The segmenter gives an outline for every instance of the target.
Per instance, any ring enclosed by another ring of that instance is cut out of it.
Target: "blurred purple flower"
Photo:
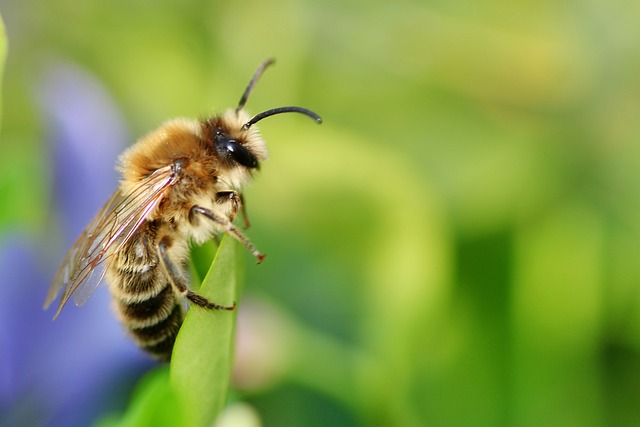
[[[0,425],[40,425],[61,426],[88,425],[107,410],[121,410],[128,397],[132,385],[152,363],[127,338],[110,311],[110,303],[106,286],[101,286],[81,311],[69,303],[55,322],[51,321],[55,307],[46,312],[41,309],[54,270],[53,265],[59,261],[80,232],[116,188],[117,178],[114,167],[118,153],[124,148],[127,135],[123,121],[105,91],[87,74],[68,64],[57,64],[46,69],[41,83],[37,88],[37,98],[46,116],[52,161],[54,201],[52,224],[59,221],[62,241],[55,245],[47,245],[44,238],[37,242],[30,241],[19,232],[4,237],[0,242],[0,268],[5,286],[0,286]]]
[[[83,71],[66,64],[56,64],[48,69],[38,88],[38,100],[43,109],[49,124],[48,131],[54,166],[54,198],[67,234],[74,240],[84,227],[117,188],[117,177],[114,167],[118,155],[124,148],[129,137],[125,129],[124,123],[112,101],[102,87]]]

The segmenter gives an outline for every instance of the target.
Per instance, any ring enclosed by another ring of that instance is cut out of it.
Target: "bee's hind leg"
[[[157,248],[160,262],[172,285],[178,292],[194,304],[207,309],[228,310],[233,310],[236,306],[235,301],[232,306],[226,306],[214,303],[210,301],[206,298],[188,288],[187,281],[182,272],[169,256],[167,251],[171,243],[170,239],[165,237],[159,243]]]

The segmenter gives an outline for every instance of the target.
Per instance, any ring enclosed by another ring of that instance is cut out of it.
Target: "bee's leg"
[[[195,220],[195,215],[201,215],[216,223],[220,227],[222,231],[230,234],[246,247],[257,259],[260,264],[266,256],[259,252],[255,246],[250,241],[231,221],[228,217],[218,212],[214,211],[198,206],[192,206],[189,217],[192,222]]]
[[[167,252],[171,241],[165,237],[158,243],[158,251],[160,262],[166,273],[173,287],[181,294],[194,304],[207,309],[228,310],[233,310],[236,306],[235,301],[232,306],[226,306],[214,303],[188,288],[187,281],[179,267],[172,261]]]
[[[243,195],[234,190],[222,191],[216,194],[216,203],[224,203],[231,200],[232,206],[232,212],[229,219],[233,220],[239,210],[243,219],[243,226],[245,229],[249,227],[250,223],[247,214],[245,201]]]
[[[250,223],[247,212],[245,199],[242,193],[241,192],[239,196],[240,200],[240,205],[241,213],[243,220],[243,225],[245,229],[249,228],[250,227]]]
[[[240,207],[242,200],[239,196],[237,191],[232,190],[227,191],[221,191],[216,193],[215,202],[218,204],[224,204],[230,201],[232,210],[230,216],[230,221],[233,221]],[[219,247],[220,239],[218,235],[215,235],[213,238]],[[189,218],[192,218],[191,214]]]
[[[231,190],[227,191],[221,191],[216,193],[215,202],[219,204],[223,204],[231,201],[231,210],[230,219],[232,222],[240,208],[242,201],[240,196],[238,192]]]

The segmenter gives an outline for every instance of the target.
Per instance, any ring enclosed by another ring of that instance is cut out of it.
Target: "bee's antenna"
[[[245,105],[249,96],[251,93],[255,85],[267,67],[275,63],[275,58],[268,58],[260,65],[254,74],[243,94],[236,109],[237,112],[242,109]]]
[[[322,118],[317,114],[310,110],[301,107],[293,106],[287,106],[285,107],[280,107],[271,109],[258,114],[254,116],[246,123],[242,126],[242,130],[246,130],[254,124],[263,119],[277,114],[283,113],[294,112],[303,114],[315,120],[318,124],[322,123]]]

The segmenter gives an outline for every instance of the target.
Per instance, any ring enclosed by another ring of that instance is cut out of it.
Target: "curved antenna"
[[[291,112],[300,113],[305,115],[315,120],[318,124],[322,124],[322,118],[317,114],[312,111],[305,108],[294,106],[288,106],[284,107],[280,107],[271,109],[255,115],[246,123],[242,126],[242,130],[247,130],[254,124],[265,118],[278,114]]]
[[[254,74],[243,94],[236,109],[237,112],[242,109],[245,105],[255,85],[267,67],[275,63],[275,58],[268,58],[260,65]]]

